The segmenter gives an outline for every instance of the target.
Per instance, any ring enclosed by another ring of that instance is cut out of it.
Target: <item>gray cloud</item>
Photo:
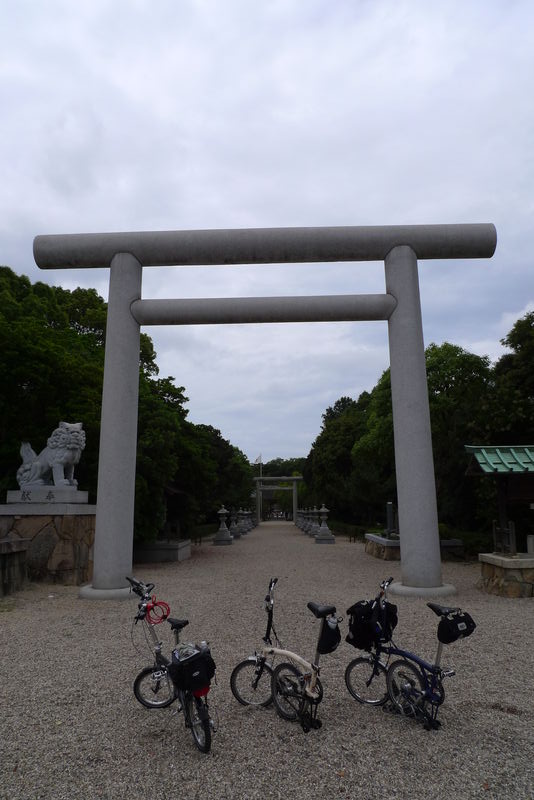
[[[257,5],[244,0],[175,0],[52,1],[45,5],[23,0],[4,9],[0,93],[4,113],[1,139],[0,261],[33,278],[65,286],[93,286],[106,297],[107,271],[40,272],[32,262],[32,238],[39,233],[160,229],[491,221],[497,225],[499,241],[494,259],[480,262],[421,262],[420,270],[425,342],[449,340],[494,359],[502,352],[498,341],[534,301],[531,263],[534,171],[532,152],[534,116],[530,99],[534,59],[532,39],[534,8],[528,0],[428,4],[422,0],[369,2],[273,0]],[[205,327],[186,330],[151,328],[162,374],[173,374],[190,397],[190,418],[215,425],[251,458],[305,455],[319,430],[322,412],[340,396],[370,389],[388,364],[386,325],[366,324]],[[144,270],[145,297],[200,297],[381,292],[385,288],[382,264],[302,265]]]

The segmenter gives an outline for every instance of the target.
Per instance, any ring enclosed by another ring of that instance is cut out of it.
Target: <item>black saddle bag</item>
[[[476,625],[473,619],[467,612],[460,611],[441,618],[439,623],[437,635],[440,642],[444,644],[449,644],[461,638],[465,638],[471,635],[475,629]]]
[[[327,654],[333,652],[339,645],[341,639],[341,635],[337,621],[334,627],[330,626],[326,618],[322,622],[322,628],[317,647],[317,651],[321,654]]]

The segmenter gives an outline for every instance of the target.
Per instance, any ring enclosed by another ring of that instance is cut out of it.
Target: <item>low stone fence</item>
[[[0,598],[22,588],[27,580],[26,557],[27,541],[23,539],[0,539]]]
[[[385,560],[400,560],[400,539],[392,539],[381,536],[377,534],[365,533],[365,552],[373,557]],[[462,559],[464,555],[463,542],[459,539],[440,540],[441,556],[444,560],[451,559]]]
[[[133,560],[135,564],[144,564],[183,561],[191,557],[191,539],[185,539],[183,540],[156,540],[152,542],[144,543],[134,543]]]
[[[75,513],[60,513],[61,508],[50,509],[28,509],[24,515],[0,514],[0,543],[4,543],[4,548],[12,547],[19,547],[21,551],[21,562],[25,561],[25,570],[30,580],[46,580],[67,585],[77,585],[90,581],[92,577],[92,546],[94,539],[96,507],[84,505],[79,506]],[[24,541],[25,545],[22,552],[21,545]]]
[[[478,583],[478,587],[488,593],[512,598],[527,597],[534,597],[534,554],[528,553],[522,553],[515,556],[507,556],[495,553],[479,553],[479,559],[481,566],[481,576]]]

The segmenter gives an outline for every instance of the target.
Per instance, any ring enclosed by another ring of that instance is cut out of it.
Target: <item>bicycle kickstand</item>
[[[318,703],[313,701],[306,697],[303,702],[299,717],[303,731],[307,733],[312,729],[318,729],[322,727],[322,721],[317,718]]]

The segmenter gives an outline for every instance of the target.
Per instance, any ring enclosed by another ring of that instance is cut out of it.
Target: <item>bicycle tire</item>
[[[345,682],[348,690],[352,697],[362,704],[374,706],[381,706],[388,700],[388,693],[386,676],[388,672],[381,662],[376,662],[377,675],[375,669],[375,659],[371,656],[363,656],[355,659],[348,664],[345,671]]]
[[[266,662],[260,667],[255,657],[249,657],[235,666],[230,678],[230,684],[233,695],[244,706],[266,707],[272,704],[272,690],[271,685],[273,668]],[[258,679],[258,671],[261,667],[261,672]]]
[[[134,695],[140,704],[147,708],[152,709],[164,708],[172,704],[175,699],[175,688],[165,667],[154,665],[143,669],[136,677],[133,686]]]
[[[184,692],[184,701],[186,718],[189,722],[192,735],[195,746],[203,753],[208,753],[211,747],[211,729],[209,713],[207,706],[200,698],[195,698],[191,691]]]
[[[272,674],[272,681],[271,686],[273,703],[279,716],[288,721],[294,721],[298,718],[303,702],[303,690],[302,686],[303,676],[300,670],[296,668],[293,664],[286,662],[282,662],[275,667]]]
[[[401,659],[392,663],[388,669],[386,678],[389,697],[394,707],[403,715],[413,715],[418,710],[424,711],[425,694],[424,681],[419,670],[407,660]]]

